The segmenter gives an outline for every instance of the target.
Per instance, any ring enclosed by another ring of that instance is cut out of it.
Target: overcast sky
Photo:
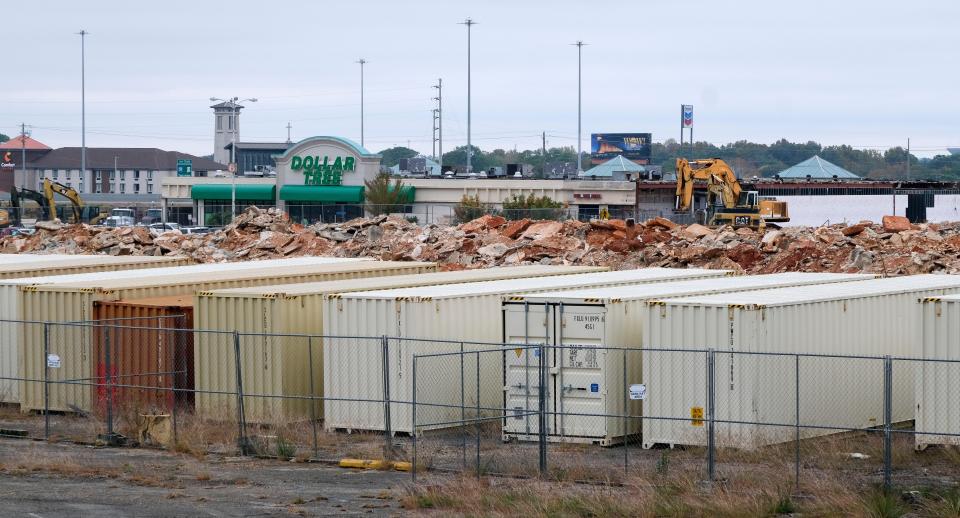
[[[0,132],[14,136],[22,121],[32,126],[33,137],[54,147],[80,144],[80,28],[90,32],[86,39],[87,145],[92,146],[155,147],[208,155],[213,151],[213,119],[209,97],[257,97],[241,114],[241,141],[283,141],[289,121],[294,140],[316,135],[338,135],[360,140],[359,58],[365,58],[366,146],[374,151],[402,144],[430,154],[433,83],[443,77],[445,151],[466,143],[466,27],[457,23],[472,16],[472,141],[482,149],[540,147],[540,132],[547,131],[548,146],[577,145],[577,48],[569,44],[583,39],[583,147],[588,150],[590,132],[651,131],[656,142],[679,137],[679,104],[695,105],[695,138],[721,144],[742,139],[768,143],[780,139],[883,148],[904,144],[909,136],[918,155],[930,156],[960,144],[960,29],[960,0],[708,1],[368,1],[106,1],[5,1],[3,75],[0,88]]]

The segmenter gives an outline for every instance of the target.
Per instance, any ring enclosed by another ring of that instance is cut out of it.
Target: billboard
[[[591,137],[591,164],[596,165],[611,159],[619,155],[638,164],[645,165],[650,164],[651,150],[651,133],[593,133]]]

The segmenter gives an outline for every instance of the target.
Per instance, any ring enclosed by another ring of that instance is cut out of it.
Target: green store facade
[[[194,224],[219,227],[230,220],[231,200],[235,189],[235,205],[238,213],[251,204],[262,208],[276,207],[287,212],[293,221],[305,224],[320,222],[343,221],[365,215],[365,182],[374,179],[380,171],[380,156],[370,152],[355,142],[341,137],[319,136],[305,139],[275,157],[277,178],[237,178],[235,185],[230,178],[179,178],[164,187],[164,199],[177,197],[177,185],[181,198],[189,189],[189,197],[193,202]],[[405,188],[409,204],[414,201],[413,187]]]

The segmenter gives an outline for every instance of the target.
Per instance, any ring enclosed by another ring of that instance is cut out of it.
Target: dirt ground
[[[50,444],[33,440],[0,439],[0,515],[39,517],[143,517],[326,516],[337,515],[388,516],[400,513],[399,497],[410,474],[395,472],[348,470],[329,465],[231,457],[207,456],[201,459],[186,455],[145,449],[98,448],[69,444]]]

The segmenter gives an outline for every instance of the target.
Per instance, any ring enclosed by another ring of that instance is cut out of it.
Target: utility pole
[[[542,136],[542,169],[541,178],[546,178],[546,167],[547,163],[546,146],[546,135],[544,130]]]
[[[20,187],[22,190],[25,186],[26,180],[26,163],[25,144],[26,136],[25,123],[21,123],[21,183]]]
[[[81,164],[80,179],[82,180],[86,170],[86,156],[85,133],[85,36],[90,33],[82,29],[78,34],[81,36],[81,106],[82,116],[81,121],[82,125],[81,136]]]
[[[467,140],[466,163],[466,168],[468,174],[472,171],[471,160],[472,153],[471,138],[471,31],[472,25],[477,24],[470,17],[460,24],[466,25],[468,37],[467,54],[468,73],[467,84]]]
[[[582,172],[582,103],[582,47],[587,44],[582,41],[578,41],[574,44],[578,49],[578,109],[577,152],[577,167],[578,177]]]
[[[432,150],[431,157],[434,161],[438,157],[436,156],[437,134],[437,109],[431,109],[432,119]]]
[[[438,133],[437,134],[438,152],[437,159],[442,174],[443,158],[442,135],[442,78],[438,78],[438,84],[433,86],[438,92],[437,97],[434,98],[437,102],[436,116]]]
[[[364,59],[360,58],[356,63],[360,64],[360,75],[361,83],[360,87],[361,105],[361,147],[364,147],[364,65],[368,62]]]
[[[911,176],[910,143],[910,138],[907,139],[906,160],[906,171],[907,181],[911,181]]]
[[[288,144],[292,143],[291,138],[291,132],[292,126],[290,122],[288,120],[288,124],[286,126],[287,132],[287,136],[286,143]]]
[[[113,179],[109,182],[111,187],[107,190],[111,193],[115,192],[114,191],[114,182],[119,181],[118,168],[118,156],[115,155],[114,160],[114,175]]]

